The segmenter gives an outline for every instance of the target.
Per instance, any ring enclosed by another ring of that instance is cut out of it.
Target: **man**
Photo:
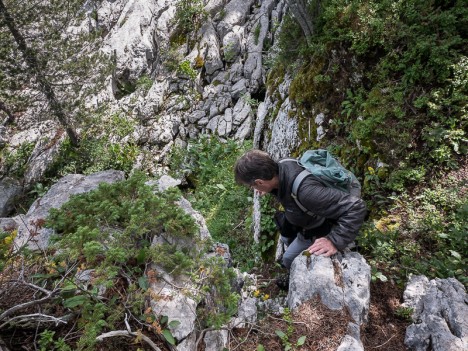
[[[242,156],[236,163],[234,170],[236,182],[256,190],[261,196],[269,193],[275,196],[284,208],[287,221],[300,228],[296,238],[290,243],[282,259],[282,265],[289,270],[294,258],[307,249],[311,254],[329,256],[346,247],[355,239],[367,213],[365,204],[362,199],[350,195],[340,190],[326,186],[313,176],[307,176],[302,182],[297,192],[298,200],[312,215],[306,213],[300,209],[291,195],[291,191],[293,183],[298,174],[305,169],[295,160],[285,160],[281,162],[276,162],[265,152],[258,150],[251,150]]]

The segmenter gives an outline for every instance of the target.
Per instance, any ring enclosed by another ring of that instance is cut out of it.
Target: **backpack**
[[[309,212],[299,201],[297,197],[297,191],[302,182],[307,176],[312,175],[318,179],[322,183],[326,186],[340,190],[356,197],[361,197],[361,185],[353,173],[342,166],[331,154],[328,150],[320,149],[315,150],[308,150],[298,159],[284,159],[279,162],[288,161],[297,161],[304,169],[295,179],[292,186],[291,195],[298,206],[305,212],[309,214]]]

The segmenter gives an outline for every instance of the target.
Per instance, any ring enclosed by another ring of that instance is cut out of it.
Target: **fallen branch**
[[[392,336],[384,343],[380,345],[373,347],[372,348],[374,349],[379,348],[385,345],[392,339],[397,335],[394,335]]]
[[[140,338],[147,343],[156,351],[161,351],[155,343],[148,337],[142,333],[136,333],[132,332],[130,326],[128,322],[128,317],[126,313],[125,315],[125,319],[124,321],[127,328],[127,330],[121,330],[113,331],[102,334],[96,338],[97,341],[101,341],[106,338],[119,336],[134,337]]]
[[[3,320],[10,315],[19,310],[35,305],[40,304],[48,300],[52,297],[52,293],[51,293],[46,296],[38,300],[31,301],[17,305],[5,311],[5,312],[0,315],[0,321]]]
[[[153,350],[157,351],[161,351],[153,341],[148,337],[141,333],[138,334],[133,332],[129,332],[128,330],[116,330],[118,331],[113,331],[102,334],[95,339],[98,341],[102,341],[106,338],[119,336],[132,337],[136,337],[140,338],[148,344]]]
[[[66,324],[67,324],[68,320],[67,316],[65,316],[61,318],[59,318],[52,316],[39,313],[34,313],[36,314],[31,314],[16,316],[11,318],[7,321],[0,325],[0,329],[1,329],[5,326],[12,323],[12,321],[19,320],[19,323],[27,321],[28,322],[33,321],[37,321],[41,323],[52,322],[54,322],[56,326],[61,323]]]

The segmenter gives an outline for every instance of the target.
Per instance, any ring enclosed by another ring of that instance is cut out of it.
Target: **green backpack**
[[[312,175],[321,181],[325,186],[335,188],[356,197],[361,197],[361,185],[353,173],[342,166],[331,154],[328,150],[320,149],[315,150],[308,150],[298,159],[284,159],[279,162],[295,160],[298,164],[305,168],[295,179],[293,183],[291,196],[293,197],[297,204],[304,212],[309,213],[309,212],[299,201],[297,197],[297,191],[302,182],[307,176]]]

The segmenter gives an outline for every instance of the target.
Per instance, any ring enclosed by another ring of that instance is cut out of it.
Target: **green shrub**
[[[175,150],[172,155],[171,165],[176,177],[182,172],[186,175],[193,188],[187,190],[187,197],[196,209],[202,213],[207,222],[207,226],[214,240],[228,244],[235,263],[247,270],[252,267],[258,254],[251,235],[250,220],[252,199],[248,190],[235,184],[233,173],[234,162],[252,145],[248,144],[238,144],[233,141],[223,142],[215,137],[205,137],[189,145],[187,150]]]
[[[35,144],[30,142],[24,142],[15,150],[10,151],[5,147],[0,150],[0,164],[2,164],[2,173],[3,173],[11,177],[22,178],[26,170],[27,163],[34,149]]]
[[[145,310],[145,302],[152,293],[148,291],[150,279],[157,279],[156,271],[148,272],[149,263],[154,263],[174,275],[181,274],[191,278],[194,284],[199,288],[198,292],[189,292],[196,301],[205,301],[203,305],[210,303],[214,308],[202,312],[200,322],[210,327],[217,327],[229,320],[236,311],[238,295],[230,289],[234,273],[222,260],[207,258],[206,254],[211,246],[211,242],[202,242],[196,235],[198,230],[193,219],[183,211],[177,203],[181,194],[176,187],[155,195],[152,189],[145,184],[145,176],[137,172],[127,180],[111,184],[102,183],[95,191],[74,196],[59,209],[52,209],[45,225],[54,229],[56,234],[52,238],[52,249],[57,251],[52,266],[62,274],[65,268],[75,270],[94,269],[92,289],[84,290],[74,282],[66,280],[62,285],[63,306],[74,311],[79,315],[78,324],[82,331],[76,345],[77,350],[94,350],[97,336],[109,329],[116,329],[115,325],[122,322],[129,311],[144,324],[149,315]],[[109,299],[103,299],[98,296],[99,285],[110,290]],[[165,339],[173,339],[168,330],[163,331]],[[153,244],[155,236],[161,240]],[[61,274],[53,276],[59,280]]]
[[[87,175],[100,171],[112,169],[123,171],[128,174],[132,169],[135,162],[136,158],[140,151],[136,143],[131,136],[135,127],[135,122],[128,116],[121,114],[117,114],[109,116],[97,115],[89,117],[89,123],[87,128],[82,135],[79,148],[73,147],[67,139],[61,147],[57,156],[54,161],[45,174],[45,178],[49,180],[49,183],[61,177],[71,173],[78,173]]]
[[[395,199],[395,204],[389,213],[364,225],[361,236],[357,238],[371,265],[376,269],[381,269],[400,282],[404,282],[409,274],[422,274],[432,278],[440,278],[455,277],[464,284],[468,284],[466,268],[468,264],[468,260],[463,253],[468,251],[468,242],[465,237],[468,229],[468,198],[466,192],[459,192],[464,183],[450,178],[444,178],[430,184],[412,197],[402,195]]]

